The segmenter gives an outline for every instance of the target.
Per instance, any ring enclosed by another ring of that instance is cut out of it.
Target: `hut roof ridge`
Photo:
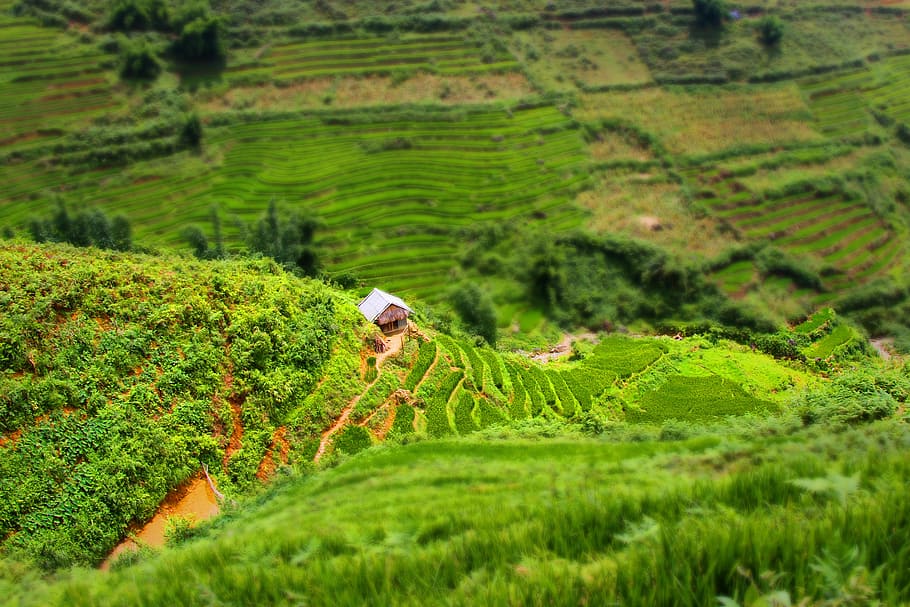
[[[390,305],[394,305],[411,313],[414,311],[399,298],[377,288],[374,288],[358,305],[359,309],[370,322],[374,322]]]

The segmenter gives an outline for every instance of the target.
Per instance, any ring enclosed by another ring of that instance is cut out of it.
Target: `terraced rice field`
[[[828,78],[816,78],[804,81],[801,85],[820,130],[827,135],[834,137],[847,137],[861,135],[872,126],[872,109],[879,111],[891,119],[910,124],[910,54],[886,59],[868,69],[864,69]]]
[[[729,174],[712,172],[696,168],[686,174],[701,184],[704,197],[701,201],[705,209],[731,225],[744,237],[754,240],[767,240],[795,254],[813,256],[825,265],[836,269],[838,273],[827,281],[828,288],[836,290],[849,290],[864,283],[894,265],[904,249],[901,239],[862,201],[846,199],[842,194],[820,194],[810,191],[773,198],[760,197],[745,188]],[[727,292],[735,293],[752,279],[753,275],[743,264],[727,269],[719,278]]]
[[[390,40],[375,38],[301,42],[274,46],[239,54],[224,74],[225,80],[231,84],[262,82],[287,83],[314,78],[374,75],[392,75],[419,71],[444,75],[459,75],[514,71],[518,69],[517,61],[505,51],[491,51],[466,42],[461,37],[445,36],[422,36]]]
[[[78,41],[68,34],[31,24],[22,20],[0,19],[0,88],[4,92],[0,97],[0,146],[16,145],[18,149],[45,143],[62,134],[61,129],[87,123],[90,119],[109,112],[121,105],[106,75],[112,62],[112,57]]]
[[[108,213],[124,213],[137,228],[137,237],[148,244],[185,246],[180,232],[189,224],[207,224],[211,205],[221,207],[230,241],[237,242],[240,233],[233,220],[254,221],[274,198],[289,208],[305,208],[317,213],[325,225],[319,234],[329,272],[351,272],[367,282],[406,293],[431,296],[447,282],[459,245],[459,230],[482,223],[516,219],[545,222],[553,231],[580,225],[583,215],[573,203],[574,191],[588,181],[582,137],[573,123],[556,109],[545,107],[509,112],[499,107],[468,111],[436,111],[412,115],[394,114],[364,118],[342,115],[262,121],[212,128],[207,131],[207,151],[223,155],[220,163],[208,165],[191,159],[196,169],[174,174],[153,163],[138,163],[126,176],[110,169],[74,174],[48,170],[30,162],[0,167],[0,177],[9,185],[0,198],[0,221],[23,225],[33,213],[50,210],[52,204],[44,192],[65,190],[67,201],[103,204]]]

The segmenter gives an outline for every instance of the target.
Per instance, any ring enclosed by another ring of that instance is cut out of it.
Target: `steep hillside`
[[[47,568],[100,562],[121,539],[151,517],[165,497],[205,472],[228,498],[244,494],[284,465],[299,467],[359,451],[386,440],[469,434],[490,426],[507,427],[529,420],[567,427],[581,425],[596,431],[616,422],[659,425],[714,423],[729,417],[774,415],[790,410],[803,390],[824,391],[835,385],[819,372],[840,374],[859,364],[867,375],[846,373],[861,384],[878,372],[864,339],[827,309],[794,329],[766,335],[741,334],[756,342],[742,346],[721,333],[679,339],[612,337],[577,342],[573,357],[543,355],[544,364],[519,354],[499,352],[464,338],[429,331],[396,338],[402,349],[389,355],[373,354],[374,327],[365,324],[350,296],[314,281],[295,278],[267,261],[205,263],[177,258],[102,253],[63,246],[0,246],[3,273],[0,357],[0,511],[4,552],[28,558]],[[895,405],[874,411],[873,418],[890,414]]]
[[[298,422],[291,436],[293,451],[317,435],[303,421],[325,428],[338,413],[333,402],[311,396],[326,373],[357,386],[361,336],[367,332],[350,298],[319,283],[292,278],[270,262],[206,264],[173,258],[100,254],[70,247],[0,246],[0,468],[0,530],[4,551],[30,557],[47,567],[98,562],[124,535],[130,525],[148,519],[168,492],[206,466],[224,493],[238,492],[251,483],[279,428],[293,411]]]
[[[761,594],[816,605],[904,604],[910,590],[910,520],[907,515],[910,433],[906,424],[891,421],[832,433],[824,427],[799,431],[790,423],[760,426],[767,438],[758,438],[744,426],[720,428],[688,440],[618,442],[549,434],[549,439],[493,438],[429,441],[362,454],[331,470],[308,477],[288,479],[248,508],[205,529],[200,537],[111,574],[83,571],[65,574],[50,586],[36,586],[26,574],[27,594],[0,574],[0,585],[17,604],[66,605],[351,605],[374,604],[417,605],[712,605],[723,595],[757,607]]]

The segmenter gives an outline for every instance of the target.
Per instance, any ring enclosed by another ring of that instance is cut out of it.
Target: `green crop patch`
[[[629,421],[639,423],[659,423],[671,419],[686,421],[701,422],[750,413],[766,413],[774,410],[775,406],[770,402],[757,399],[746,393],[735,383],[717,376],[709,377],[691,377],[677,376],[671,378],[656,390],[644,394],[639,409],[628,410],[625,417]]]
[[[228,84],[234,86],[268,82],[284,84],[302,80],[329,77],[407,74],[418,72],[451,75],[482,74],[517,70],[518,65],[514,58],[504,50],[486,51],[475,45],[468,44],[461,38],[446,36],[418,36],[391,41],[381,38],[371,38],[312,41],[278,45],[268,48],[266,52],[249,50],[236,53],[224,76]],[[185,84],[192,84],[192,77],[185,77]]]
[[[86,125],[93,119],[113,112],[124,106],[124,101],[111,85],[107,71],[116,61],[115,57],[103,53],[69,35],[31,25],[2,28],[0,41],[0,85],[4,92],[0,99],[0,144],[5,152],[13,149],[22,150],[51,143],[62,134],[62,130]]]
[[[608,373],[604,377],[603,384],[611,376],[627,377],[642,371],[652,364],[661,357],[664,351],[658,343],[652,343],[616,336],[604,339],[584,361],[584,365],[598,371]]]
[[[551,106],[512,111],[489,108],[467,112],[429,111],[415,115],[346,116],[259,121],[208,128],[207,146],[224,154],[220,166],[198,165],[193,175],[179,172],[150,179],[143,162],[133,166],[137,178],[112,184],[89,173],[74,179],[61,170],[44,171],[29,163],[0,166],[0,178],[22,184],[0,195],[0,221],[24,227],[32,213],[50,213],[53,202],[34,195],[67,184],[67,199],[75,204],[103,199],[106,211],[125,214],[135,226],[136,239],[151,244],[183,245],[183,228],[194,223],[207,229],[209,210],[216,204],[224,216],[255,222],[273,198],[286,201],[286,206],[318,215],[324,226],[317,235],[327,271],[352,273],[361,280],[403,292],[429,292],[446,282],[445,276],[456,262],[456,232],[465,227],[512,219],[556,226],[579,226],[582,216],[572,202],[572,194],[588,180],[581,136],[572,121]],[[225,235],[231,247],[241,246],[235,222],[225,222]]]

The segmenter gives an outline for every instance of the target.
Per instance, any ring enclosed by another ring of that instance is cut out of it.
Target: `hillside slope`
[[[582,425],[594,431],[616,422],[664,426],[679,435],[679,425],[715,423],[732,416],[766,416],[789,410],[807,388],[820,394],[840,390],[874,395],[885,389],[889,400],[872,415],[846,411],[846,419],[886,416],[907,398],[897,369],[884,380],[874,378],[877,358],[870,358],[865,340],[826,309],[794,329],[755,338],[758,346],[739,345],[718,334],[679,339],[612,336],[576,345],[575,358],[540,363],[517,353],[499,352],[464,339],[427,330],[403,340],[401,351],[390,357],[374,356],[371,347],[377,329],[364,321],[347,293],[294,277],[267,261],[199,262],[176,258],[104,253],[64,246],[0,246],[0,495],[0,535],[3,553],[29,559],[48,569],[100,562],[126,534],[151,517],[166,496],[206,470],[228,497],[243,495],[284,465],[295,467],[356,452],[385,440],[470,434],[491,426],[506,427],[532,420],[559,428]],[[866,371],[845,373],[846,381],[825,379],[855,365]],[[803,402],[810,415],[826,416]],[[762,350],[793,360],[777,360]]]
[[[203,537],[111,574],[76,571],[50,587],[34,588],[21,604],[112,605],[508,605],[715,605],[717,596],[753,597],[772,590],[814,600],[814,605],[869,604],[877,597],[890,605],[902,604],[910,591],[910,519],[907,514],[910,432],[906,424],[892,421],[832,433],[826,427],[800,431],[767,425],[775,436],[760,439],[733,427],[682,442],[614,442],[566,436],[547,439],[448,439],[373,451],[315,476],[287,480],[268,496],[205,530]]]
[[[362,319],[349,297],[318,282],[295,279],[270,262],[201,263],[172,258],[103,254],[70,247],[0,246],[0,495],[0,537],[5,551],[25,553],[47,567],[97,562],[123,537],[129,525],[149,518],[168,491],[207,466],[225,493],[244,489],[254,478],[279,426],[293,410],[298,420],[294,447],[319,434],[307,430],[306,420],[321,430],[336,416],[335,403],[311,395],[327,369],[356,386]]]

